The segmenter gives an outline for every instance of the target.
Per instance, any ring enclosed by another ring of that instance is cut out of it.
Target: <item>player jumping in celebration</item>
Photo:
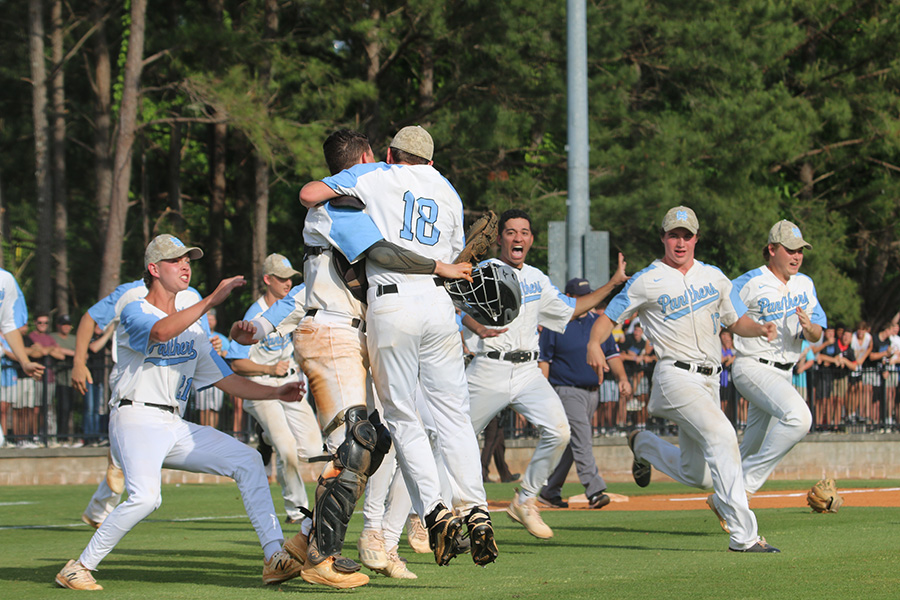
[[[462,347],[454,306],[440,279],[428,274],[405,274],[367,262],[368,289],[367,298],[367,341],[372,373],[416,512],[425,520],[437,564],[446,565],[454,556],[463,522],[448,509],[451,499],[442,497],[436,462],[425,430],[416,411],[415,396],[419,383],[436,423],[440,449],[446,459],[448,471],[460,488],[458,506],[466,511],[473,560],[479,565],[495,561],[497,551],[480,471],[478,443],[469,416]],[[344,194],[359,198],[386,241],[431,259],[451,263],[464,246],[462,202],[452,185],[432,166],[433,139],[422,127],[414,126],[402,129],[394,137],[387,152],[387,163],[360,164],[327,179],[306,184],[299,194],[304,205],[310,208]]]
[[[507,510],[508,515],[536,537],[544,539],[552,537],[552,529],[544,523],[536,502],[537,496],[558,463],[570,440],[570,429],[566,413],[559,397],[538,366],[539,344],[539,325],[563,333],[570,321],[595,307],[619,285],[627,280],[624,257],[619,254],[617,271],[605,285],[589,293],[576,297],[569,297],[562,294],[539,269],[524,263],[534,240],[531,221],[527,212],[511,208],[500,215],[498,225],[499,258],[490,260],[513,268],[522,290],[521,308],[517,317],[504,328],[493,328],[480,324],[470,315],[464,315],[463,324],[476,335],[467,335],[466,344],[475,356],[466,370],[470,400],[470,410],[475,431],[479,432],[508,405],[540,430],[540,439],[522,480],[521,490],[517,490]]]
[[[253,399],[276,398],[285,401],[298,401],[303,390],[299,381],[274,388],[257,384],[232,373],[213,348],[206,332],[196,322],[208,309],[221,303],[233,289],[244,284],[243,276],[223,280],[212,294],[190,307],[177,311],[175,295],[189,286],[192,259],[203,257],[200,248],[188,247],[171,235],[160,235],[149,244],[145,252],[145,281],[149,290],[146,297],[124,307],[117,332],[118,355],[111,394],[110,438],[111,450],[123,470],[128,497],[102,523],[77,561],[71,559],[55,578],[58,585],[71,589],[100,590],[91,573],[127,532],[161,505],[161,471],[163,467],[233,477],[264,552],[263,582],[273,585],[299,575],[301,565],[282,549],[284,539],[275,512],[261,457],[256,450],[215,429],[187,422],[181,418],[192,386],[215,385],[227,393]]]
[[[740,446],[745,491],[752,495],[760,488],[777,465],[790,450],[805,437],[812,423],[811,413],[804,399],[792,385],[792,369],[802,355],[801,348],[804,339],[814,344],[819,341],[827,324],[825,315],[818,301],[813,281],[808,276],[798,273],[804,258],[804,248],[811,248],[795,224],[782,219],[771,228],[763,254],[766,264],[745,274],[734,280],[732,294],[735,303],[747,306],[747,316],[759,323],[775,323],[778,336],[773,344],[757,337],[746,338],[739,335],[734,338],[736,354],[732,372],[737,390],[749,403],[747,426]],[[710,507],[715,511],[714,500],[709,499]],[[720,517],[720,523],[727,532],[726,523]]]
[[[588,346],[588,362],[597,370],[602,368],[601,344],[610,334],[615,323],[621,323],[636,311],[660,359],[654,373],[648,408],[651,415],[674,421],[678,425],[679,445],[675,446],[649,431],[635,430],[627,439],[634,456],[632,471],[637,484],[644,488],[650,483],[651,465],[678,481],[693,487],[714,488],[716,505],[731,531],[729,550],[737,552],[779,552],[758,535],[756,517],[750,509],[745,491],[735,430],[720,408],[719,381],[721,354],[720,327],[746,337],[775,337],[775,323],[759,324],[745,315],[746,309],[732,294],[732,282],[716,267],[702,263],[694,258],[699,223],[693,210],[683,205],[668,210],[662,222],[661,239],[664,246],[664,256],[633,276],[623,290],[611,301],[604,314],[594,324]]]

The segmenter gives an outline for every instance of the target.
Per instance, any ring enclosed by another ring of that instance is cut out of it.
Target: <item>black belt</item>
[[[598,391],[599,387],[598,385],[588,386],[579,385],[575,385],[573,386],[569,386],[579,389],[584,390],[589,392],[593,392]]]
[[[694,365],[680,361],[674,361],[674,366],[681,369],[698,373],[707,376],[718,374],[722,371],[722,366],[714,367],[702,366]]]
[[[760,363],[773,366],[778,369],[785,371],[791,370],[795,366],[791,363],[782,363],[766,360],[768,359],[758,358],[758,360]]]
[[[314,246],[309,246],[305,248],[303,260],[305,261],[308,257],[313,256],[317,256],[322,254],[331,248],[326,247]]]
[[[794,368],[793,363],[778,363],[773,360],[767,360],[761,357],[758,361],[765,365],[771,365],[777,369],[781,369],[783,371],[789,371]]]
[[[529,362],[533,360],[537,360],[539,353],[530,351],[502,352],[496,351],[492,351],[485,354],[488,358],[516,363],[522,363]]]
[[[376,296],[379,297],[383,295],[390,294],[395,294],[399,293],[398,284],[385,284],[387,285],[378,284],[376,291]],[[435,285],[439,287],[443,285],[443,280],[436,278],[433,281]]]
[[[359,329],[364,322],[361,318],[350,318],[348,315],[348,322],[351,327]],[[309,309],[304,316],[313,317],[319,312],[319,309]]]
[[[165,411],[175,414],[176,408],[170,405],[164,405],[148,403],[138,403],[144,406],[154,408]],[[127,406],[134,405],[133,401],[129,399],[121,399],[118,404],[120,406]]]

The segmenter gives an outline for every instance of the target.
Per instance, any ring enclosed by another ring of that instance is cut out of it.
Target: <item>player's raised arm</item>
[[[306,183],[301,190],[299,196],[301,203],[307,208],[311,208],[338,196],[339,194],[333,190],[326,184],[319,180]]]
[[[166,342],[184,331],[203,316],[210,309],[222,303],[235,288],[245,285],[244,276],[236,276],[221,281],[214,292],[195,304],[182,310],[176,312],[158,321],[151,330],[150,339],[155,342]]]

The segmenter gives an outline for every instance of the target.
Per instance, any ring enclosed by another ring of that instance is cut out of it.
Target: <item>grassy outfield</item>
[[[800,599],[821,596],[864,599],[897,598],[900,593],[900,514],[897,509],[843,507],[838,514],[816,515],[804,507],[756,510],[762,533],[783,552],[774,556],[727,553],[728,540],[709,511],[545,511],[545,519],[555,532],[553,540],[538,541],[500,512],[493,515],[501,557],[486,568],[474,567],[469,556],[458,557],[447,567],[436,567],[431,556],[413,554],[402,538],[400,552],[420,579],[404,582],[374,575],[369,586],[346,592],[309,585],[299,579],[271,588],[261,584],[262,554],[234,485],[185,485],[164,487],[162,507],[134,529],[104,561],[95,575],[105,590],[93,594],[118,600],[139,599],[217,600],[297,597],[316,598],[352,593],[357,598],[485,600],[490,599],[542,600],[580,598],[701,599]],[[71,597],[84,594],[56,587],[53,577],[69,558],[77,558],[93,531],[78,520],[93,486],[0,487],[0,598],[23,600]],[[613,484],[609,491],[629,495],[691,492],[678,484],[657,483],[642,491],[633,484]],[[355,541],[363,518],[357,513],[351,522],[346,555],[356,559]],[[839,481],[839,487],[898,487],[898,481]],[[514,487],[510,484],[488,484],[489,498],[507,501]],[[770,482],[764,490],[809,488],[810,482]],[[563,495],[581,493],[580,485],[570,484]]]

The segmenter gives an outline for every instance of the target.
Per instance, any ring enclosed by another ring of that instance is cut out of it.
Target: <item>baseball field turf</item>
[[[299,578],[271,588],[261,584],[262,554],[245,514],[235,485],[166,485],[161,508],[128,535],[94,573],[103,592],[77,592],[56,587],[53,577],[69,558],[77,558],[93,532],[79,518],[94,486],[3,487],[0,496],[0,599],[24,600],[91,595],[119,600],[138,599],[216,600],[299,597],[316,598],[350,593],[356,598],[425,599],[526,599],[547,600],[577,598],[704,599],[801,599],[823,597],[874,600],[900,597],[900,508],[854,506],[850,499],[837,514],[812,514],[801,497],[789,508],[755,508],[761,532],[782,554],[752,555],[725,552],[729,542],[709,510],[545,510],[544,519],[555,531],[554,539],[543,541],[534,538],[502,512],[493,513],[500,558],[486,568],[475,567],[467,555],[456,558],[448,567],[437,567],[430,555],[412,553],[403,537],[399,548],[418,580],[394,580],[373,574],[369,586],[343,592],[306,584]],[[645,490],[625,484],[612,484],[609,491],[630,496],[691,493],[690,489],[671,483],[655,483]],[[838,481],[840,489],[900,486],[899,481]],[[762,492],[807,489],[813,481],[769,482]],[[513,484],[487,484],[491,501],[508,501]],[[357,513],[351,522],[346,554],[356,559],[355,541],[363,518]],[[583,492],[578,484],[567,484],[563,495]]]

